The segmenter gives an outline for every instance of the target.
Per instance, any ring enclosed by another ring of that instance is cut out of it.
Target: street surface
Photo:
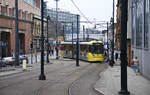
[[[99,78],[99,73],[105,69],[107,67],[106,64],[102,63],[90,63],[82,61],[80,61],[80,65],[81,66],[77,67],[76,66],[75,60],[67,59],[61,59],[57,60],[50,60],[52,64],[45,64],[45,70],[46,80],[43,81],[39,80],[38,79],[38,78],[40,74],[40,64],[36,64],[33,66],[28,68],[28,70],[26,71],[15,74],[10,75],[8,76],[4,76],[0,77],[0,95],[102,95],[94,90],[94,86],[96,82]]]

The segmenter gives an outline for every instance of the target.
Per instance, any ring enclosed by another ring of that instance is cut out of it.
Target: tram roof
[[[104,43],[101,41],[91,41],[87,42],[79,42],[79,44],[88,44],[89,45],[95,43]],[[67,42],[68,41],[64,42],[61,42],[61,44],[72,44],[72,42],[71,41]],[[76,44],[76,42],[73,42],[73,44]]]

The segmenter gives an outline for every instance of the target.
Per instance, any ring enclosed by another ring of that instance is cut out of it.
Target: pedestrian
[[[107,57],[107,51],[104,51],[104,58],[106,61]]]
[[[60,57],[58,56],[59,52],[57,45],[55,48],[56,54],[56,59],[58,59]]]
[[[52,46],[49,46],[49,53],[51,57],[52,55]]]
[[[116,51],[115,56],[116,62],[118,58],[118,53]]]
[[[135,73],[137,73],[139,68],[139,61],[136,55],[135,58],[133,60],[133,69]]]
[[[60,46],[60,57],[63,58],[63,46]]]
[[[12,57],[15,58],[15,53],[13,49],[11,52]]]
[[[54,54],[54,46],[52,44],[51,49],[52,57]]]
[[[107,55],[107,52],[105,50],[104,52],[104,56],[106,59]]]

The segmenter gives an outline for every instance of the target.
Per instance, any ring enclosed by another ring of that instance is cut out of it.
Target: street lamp
[[[74,51],[74,47],[73,34],[74,30],[73,27],[74,29],[73,25],[73,21],[72,24],[72,60],[74,57],[74,53],[73,49]]]
[[[65,25],[63,25],[63,31],[62,29],[63,35],[63,39],[65,42]]]
[[[39,80],[46,80],[46,76],[44,74],[44,32],[43,34],[44,30],[44,20],[43,22],[44,14],[44,8],[43,4],[44,4],[43,0],[41,0],[41,73],[39,77]]]
[[[111,18],[112,26],[112,41],[111,45],[112,49],[111,54],[111,60],[109,62],[110,66],[113,66],[114,62],[115,64],[114,59],[114,0],[113,1],[113,17]]]
[[[48,17],[47,15],[47,63],[49,63],[49,47],[48,34],[48,24],[50,23],[48,23],[50,19],[49,15]]]
[[[83,24],[83,41],[85,41],[85,33],[84,35],[85,31],[85,26]]]
[[[77,15],[77,36],[76,49],[76,66],[79,66],[79,15]]]
[[[16,12],[15,16],[16,14],[15,23],[15,65],[17,66],[21,65],[19,63],[19,41],[18,28],[18,0],[15,0],[15,14]]]
[[[60,0],[55,0],[56,2],[56,59],[58,59],[58,52],[59,54],[58,45],[58,1]]]
[[[86,39],[87,43],[89,40],[89,36],[88,29],[86,29],[87,36]]]
[[[107,23],[107,63],[109,60],[109,50],[108,37],[108,21]]]
[[[127,64],[128,66],[127,57],[127,14],[128,4],[128,0],[121,0],[121,89],[119,93],[119,94],[128,95],[130,94],[127,88]]]

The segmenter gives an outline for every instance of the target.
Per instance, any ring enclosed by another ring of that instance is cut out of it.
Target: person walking
[[[115,56],[116,62],[118,58],[118,53],[116,51]]]
[[[49,53],[51,57],[52,55],[52,46],[49,46]]]
[[[14,59],[15,57],[15,53],[13,49],[11,53],[11,54]]]
[[[56,55],[56,59],[59,59],[59,51],[58,46],[55,47]]]
[[[133,69],[135,73],[138,73],[139,65],[139,61],[137,57],[136,55],[134,59],[133,60],[134,65],[133,63]]]
[[[51,48],[52,56],[54,55],[54,46],[52,44]]]

